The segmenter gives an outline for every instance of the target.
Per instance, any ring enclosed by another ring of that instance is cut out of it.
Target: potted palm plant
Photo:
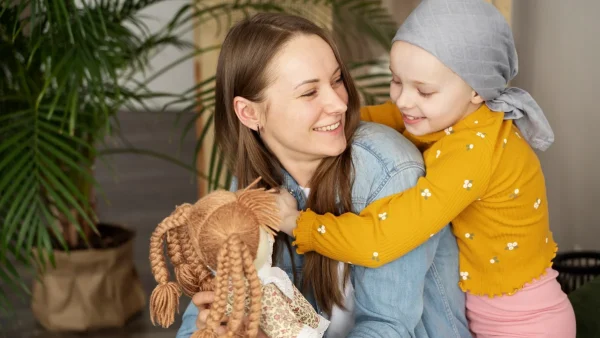
[[[169,25],[155,33],[150,33],[141,20],[140,11],[162,0],[86,1],[64,0],[2,0],[0,4],[0,299],[6,307],[8,292],[21,292],[28,287],[20,280],[25,267],[37,274],[32,293],[32,309],[36,318],[45,328],[53,330],[84,330],[102,327],[120,326],[145,305],[145,295],[133,264],[133,242],[134,232],[122,226],[102,223],[96,218],[95,201],[97,184],[93,172],[99,145],[118,128],[118,112],[122,109],[144,106],[145,99],[163,95],[134,80],[134,75],[149,70],[149,57],[165,46],[185,46],[173,33],[174,25]]]

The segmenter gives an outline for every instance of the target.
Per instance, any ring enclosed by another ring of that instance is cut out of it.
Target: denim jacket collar
[[[282,169],[283,173],[283,188],[287,190],[297,201],[299,210],[305,210],[307,201],[306,202],[306,197],[303,192],[299,185],[293,177],[286,171]]]

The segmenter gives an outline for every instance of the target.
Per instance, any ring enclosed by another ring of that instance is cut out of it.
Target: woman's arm
[[[492,146],[484,139],[476,136],[469,131],[454,134],[439,142],[431,150],[435,152],[440,143],[445,143],[438,154],[425,160],[427,171],[426,176],[419,179],[416,186],[401,193],[380,199],[372,203],[359,214],[347,213],[337,217],[332,214],[318,215],[310,210],[301,213],[297,221],[297,227],[293,232],[298,253],[314,251],[333,259],[367,267],[378,267],[404,255],[426,241],[432,235],[438,232],[485,192],[491,175],[491,166]]]

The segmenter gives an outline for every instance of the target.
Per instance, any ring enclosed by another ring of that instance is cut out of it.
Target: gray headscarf
[[[393,41],[404,41],[419,47],[430,53],[458,75],[467,83],[484,99],[491,110],[505,113],[505,119],[513,119],[524,137],[532,147],[545,151],[554,142],[554,134],[542,110],[530,94],[520,88],[507,87],[507,83],[518,73],[518,59],[511,30],[501,13],[493,5],[482,0],[423,0],[397,31]]]

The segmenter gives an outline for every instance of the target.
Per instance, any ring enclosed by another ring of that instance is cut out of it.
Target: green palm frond
[[[86,240],[86,228],[95,231],[96,215],[91,200],[94,189],[100,189],[91,172],[97,155],[96,148],[119,122],[116,116],[118,110],[136,103],[142,105],[150,98],[175,96],[171,93],[152,92],[146,85],[132,85],[131,74],[148,71],[150,58],[164,47],[191,48],[191,44],[181,41],[168,27],[152,34],[140,19],[139,12],[151,5],[165,0],[96,0],[92,1],[58,0],[2,0],[0,4],[0,286],[0,303],[6,299],[5,295],[15,289],[26,290],[13,266],[17,262],[30,269],[43,269],[53,262],[53,248],[58,246],[66,250],[70,248],[63,235],[65,224],[77,230],[81,239]]]
[[[85,143],[59,128],[60,120],[56,118],[46,119],[47,111],[37,111],[29,110],[27,115],[20,115],[14,119],[3,115],[6,131],[2,133],[0,151],[0,192],[0,221],[2,225],[0,236],[0,257],[2,266],[10,266],[8,260],[11,256],[31,265],[46,266],[47,257],[51,260],[52,242],[56,241],[66,249],[57,221],[59,215],[64,216],[82,234],[79,218],[93,229],[94,223],[88,197],[84,193],[86,184],[95,184],[94,179],[87,170],[90,166],[89,159],[82,154],[93,153],[93,148],[89,148]],[[41,255],[34,252],[34,247],[44,251]],[[77,176],[81,180],[72,180]]]
[[[351,59],[355,59],[365,57],[359,53],[365,50],[353,48],[353,46],[364,46],[373,45],[373,47],[378,47],[380,51],[387,52],[391,47],[391,41],[397,29],[397,24],[381,0],[322,0],[314,2],[323,5],[318,7],[304,6],[297,6],[301,10],[294,11],[300,15],[318,19],[312,19],[317,23],[325,27],[330,21],[332,25],[332,30],[335,34],[338,43],[344,50],[348,52]],[[305,1],[295,0],[290,3],[307,2]],[[320,12],[315,15],[314,10]]]
[[[361,97],[363,104],[368,105],[373,105],[381,103],[389,99],[389,90],[391,78],[391,75],[388,62],[383,60],[371,60],[364,62],[354,62],[349,64],[349,69],[355,81],[357,89]]]

